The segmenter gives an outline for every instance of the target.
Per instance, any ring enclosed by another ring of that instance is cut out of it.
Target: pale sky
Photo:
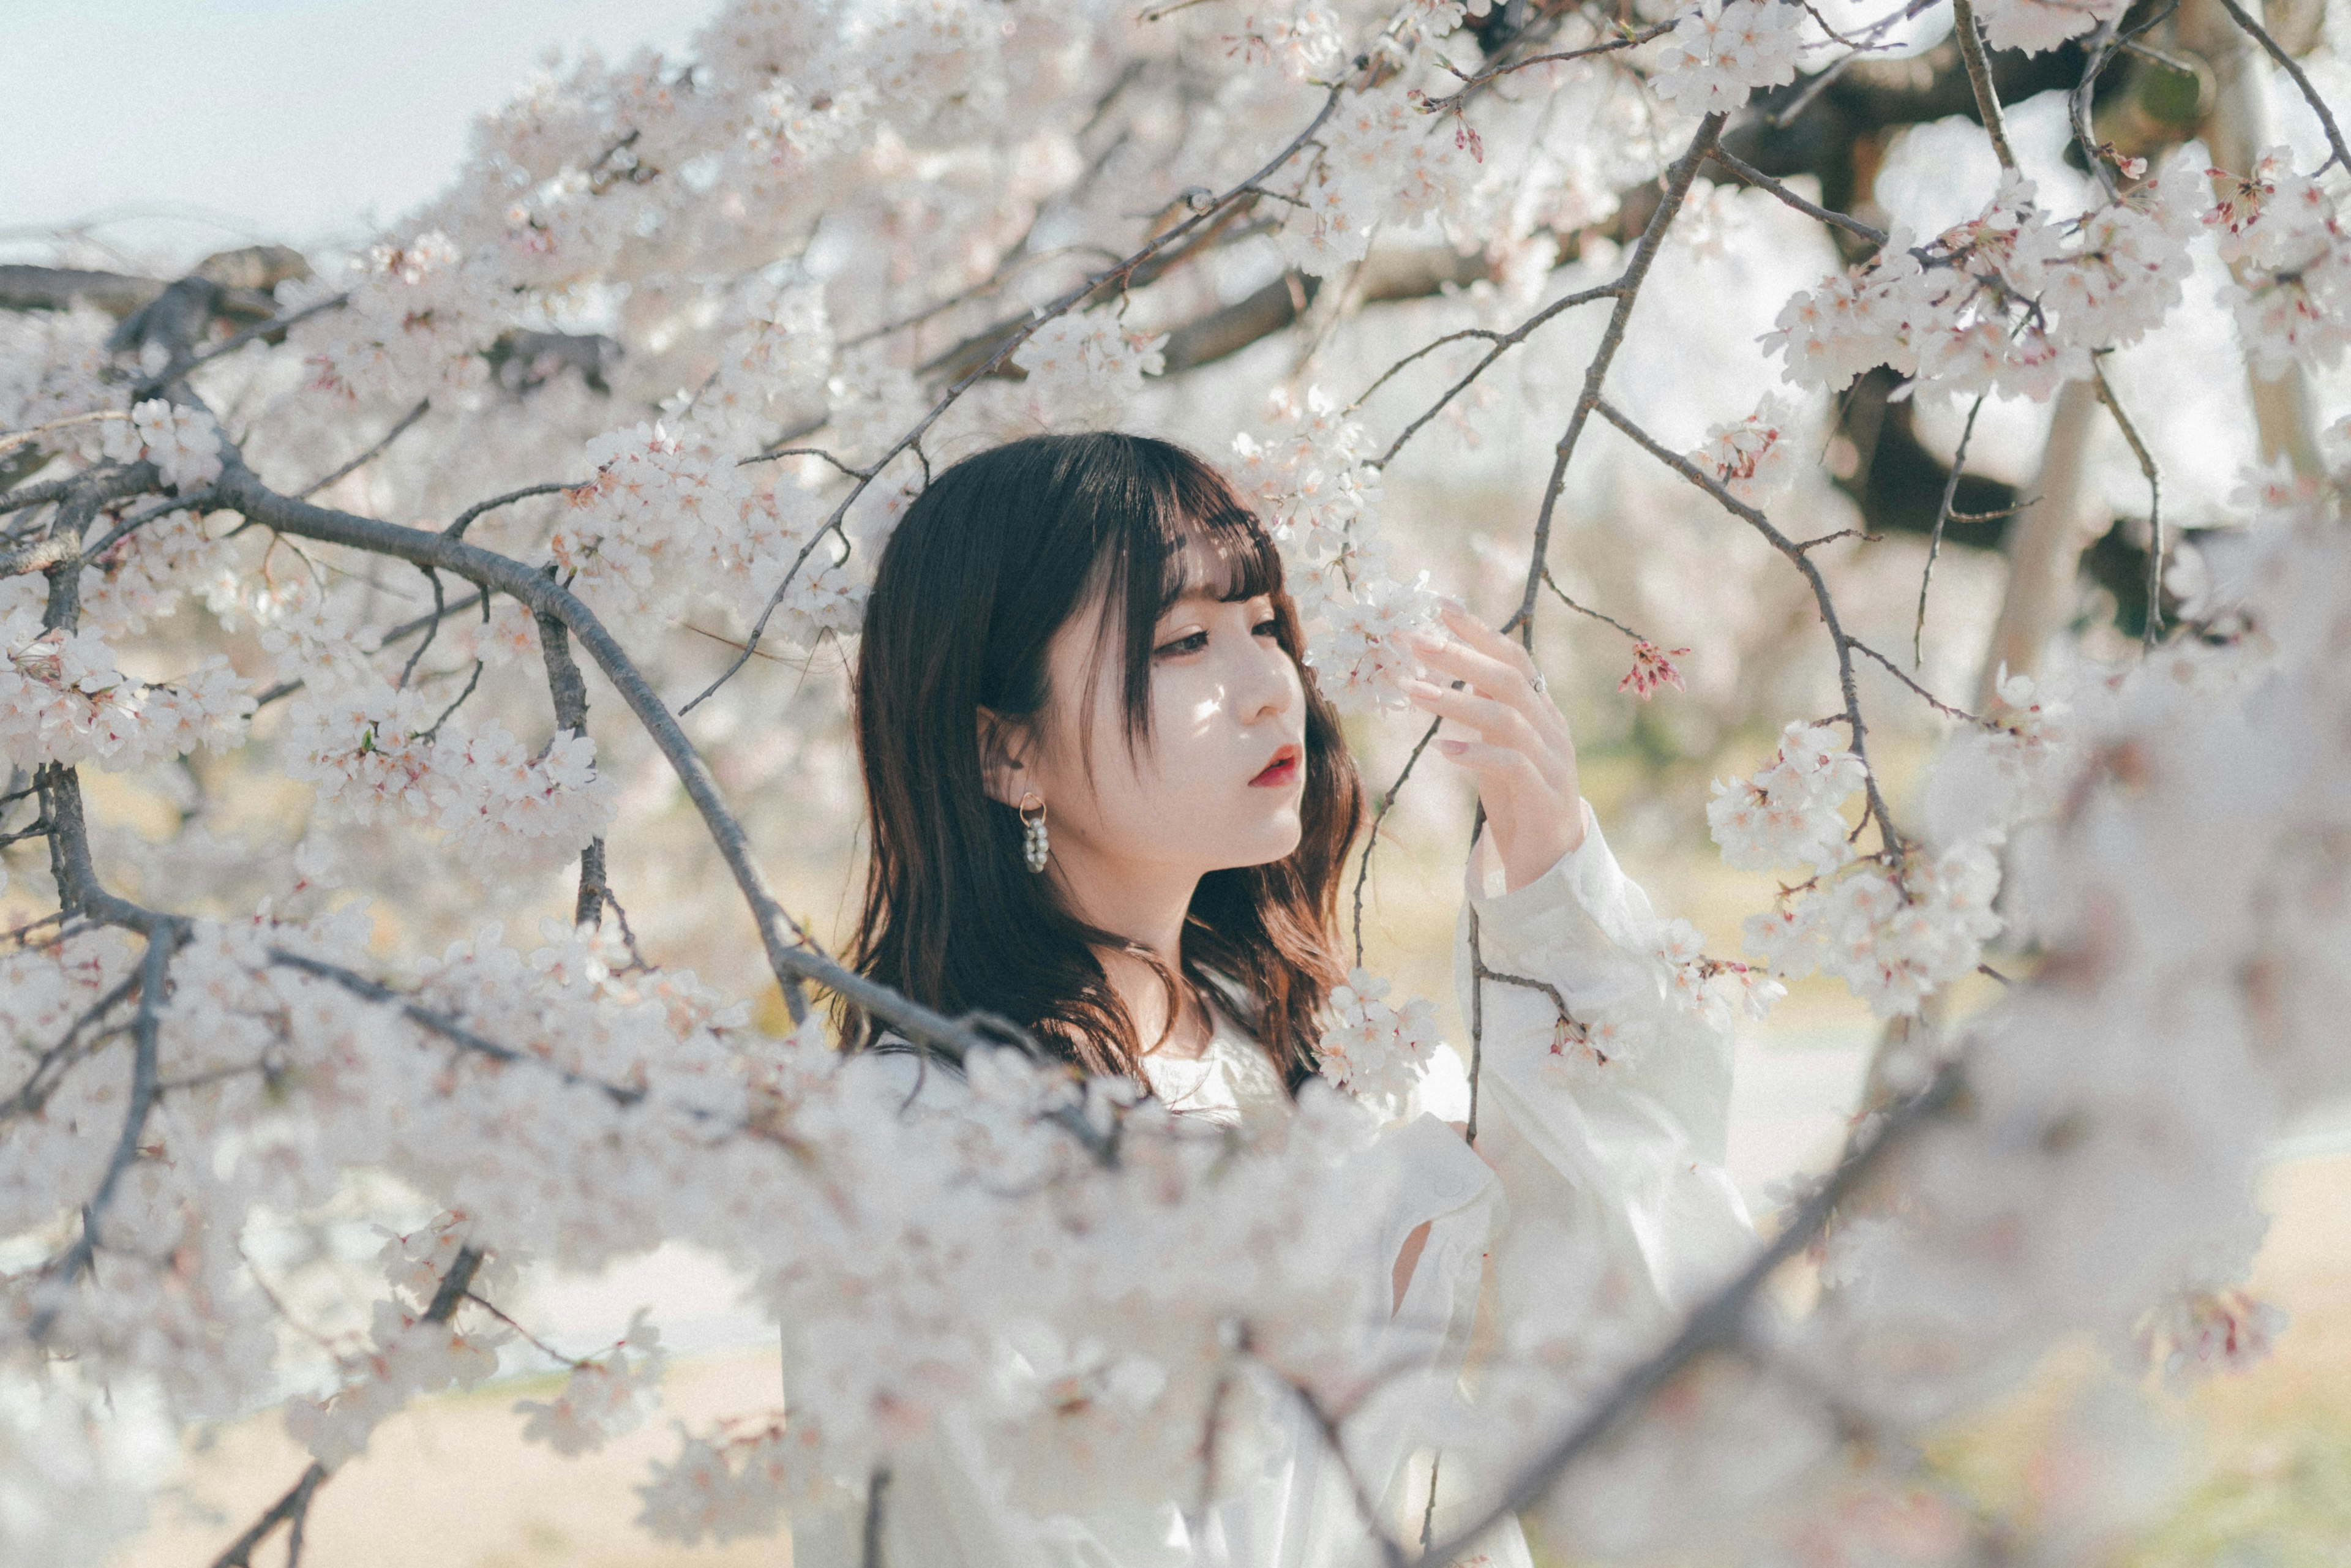
[[[48,230],[100,217],[94,237],[133,251],[162,251],[181,261],[260,238],[308,246],[355,242],[429,196],[455,172],[473,117],[502,101],[529,77],[549,47],[593,46],[616,59],[642,43],[675,52],[716,0],[0,0],[0,57],[8,63],[0,101],[0,144],[10,149],[10,169],[0,183],[0,260],[47,260]]]

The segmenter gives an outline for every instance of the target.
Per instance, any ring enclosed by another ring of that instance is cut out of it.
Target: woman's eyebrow
[[[1167,613],[1186,606],[1245,602],[1251,599],[1270,596],[1266,591],[1248,591],[1246,580],[1227,587],[1203,582],[1189,582],[1168,607]]]

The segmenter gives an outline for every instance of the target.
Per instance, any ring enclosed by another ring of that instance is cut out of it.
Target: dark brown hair
[[[1032,436],[971,455],[939,475],[909,507],[879,560],[858,658],[856,718],[871,831],[869,876],[850,961],[862,972],[951,1016],[981,1009],[1022,1026],[1085,1071],[1138,1075],[1144,1046],[1092,946],[1125,945],[1066,910],[1047,878],[1026,871],[1017,813],[986,795],[978,737],[979,710],[1033,724],[1047,713],[1047,643],[1094,591],[1103,596],[1099,672],[1119,641],[1126,744],[1149,744],[1153,639],[1157,621],[1186,590],[1186,558],[1205,549],[1228,569],[1224,599],[1271,598],[1279,644],[1299,664],[1306,699],[1301,843],[1281,862],[1210,872],[1199,882],[1183,930],[1182,981],[1202,995],[1211,969],[1240,983],[1257,1010],[1249,1022],[1293,1087],[1312,1071],[1316,1019],[1345,970],[1333,937],[1341,866],[1363,816],[1360,784],[1333,713],[1315,689],[1273,541],[1228,482],[1206,461],[1171,443],[1121,433]],[[843,1039],[852,1049],[874,1042],[880,1027],[844,1009]],[[1090,694],[1060,694],[1063,712],[1091,712]],[[1177,978],[1155,961],[1174,1014]]]

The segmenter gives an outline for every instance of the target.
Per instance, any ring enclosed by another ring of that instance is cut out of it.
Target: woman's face
[[[1299,669],[1275,637],[1272,601],[1264,595],[1226,602],[1213,585],[1196,580],[1153,628],[1148,731],[1130,752],[1124,731],[1120,636],[1097,641],[1105,603],[1097,592],[1057,631],[1047,650],[1050,707],[1040,731],[1013,751],[1021,768],[991,775],[991,792],[1013,805],[1029,789],[1045,800],[1053,856],[1066,874],[1083,868],[1098,876],[1123,868],[1188,875],[1282,860],[1299,846],[1305,774],[1305,704]]]

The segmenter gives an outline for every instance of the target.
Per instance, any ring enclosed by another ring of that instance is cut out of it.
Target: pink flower
[[[1687,690],[1682,675],[1671,660],[1687,655],[1691,651],[1688,647],[1663,650],[1646,639],[1635,639],[1634,665],[1621,681],[1617,689],[1620,693],[1629,688],[1644,700],[1648,700],[1659,686],[1668,685],[1678,690]]]

